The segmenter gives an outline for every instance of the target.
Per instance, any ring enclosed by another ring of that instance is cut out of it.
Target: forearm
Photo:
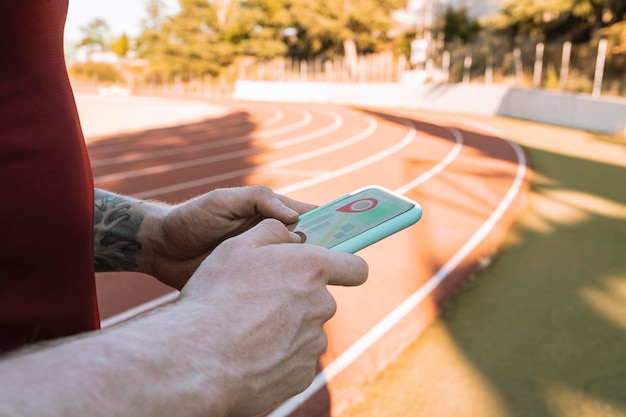
[[[203,260],[224,240],[238,235],[252,227],[264,218],[274,218],[286,224],[295,222],[300,214],[310,210],[313,206],[278,195],[266,187],[258,186],[214,190],[181,204],[174,206],[159,203],[142,201],[99,190],[95,192],[95,215],[94,236],[96,271],[137,271],[150,274],[173,288],[181,289]]]
[[[103,331],[80,336],[76,339],[64,340],[52,347],[44,347],[29,353],[22,352],[0,361],[0,416],[102,416],[189,416],[202,415],[219,416],[224,415],[228,406],[224,390],[228,388],[228,379],[219,360],[220,355],[203,332],[198,332],[194,325],[199,320],[206,321],[200,327],[204,327],[212,320],[193,305],[176,305],[130,323]],[[215,325],[214,330],[217,338],[220,325]]]
[[[162,218],[168,210],[168,206],[159,203],[142,201],[119,195],[103,190],[95,189],[94,218],[94,245],[95,267],[96,272],[121,271],[136,271],[150,273],[154,255],[152,249],[154,236],[158,237]]]
[[[367,278],[367,266],[363,260],[352,255],[304,244],[278,220],[265,220],[248,231],[224,242],[201,264],[182,290],[178,302],[154,313],[105,330],[55,342],[54,346],[39,346],[37,350],[22,351],[0,360],[0,416],[151,416],[248,416],[257,415],[305,389],[314,377],[317,360],[328,344],[322,326],[336,312],[336,304],[326,285],[359,285]]]

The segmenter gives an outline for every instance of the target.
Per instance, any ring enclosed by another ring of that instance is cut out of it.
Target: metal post
[[[489,51],[489,56],[487,57],[487,61],[485,71],[485,83],[490,85],[493,81],[493,57],[491,51]]]
[[[561,65],[560,78],[559,83],[560,89],[564,90],[566,88],[568,79],[571,51],[572,46],[571,42],[568,41],[563,44],[562,59]]]
[[[607,44],[607,39],[601,39],[599,43],[598,49],[598,53],[596,63],[592,96],[596,98],[600,96],[604,72],[604,68],[606,56]]]
[[[448,83],[449,79],[450,67],[450,53],[449,51],[445,51],[443,52],[442,61],[443,77],[443,81],[444,83]]]
[[[307,60],[300,60],[300,81],[307,81],[308,65],[308,64]]]
[[[544,48],[544,43],[538,43],[536,47],[536,51],[534,68],[533,81],[533,86],[536,88],[540,87],[541,83],[542,75],[543,60]]]
[[[523,66],[521,56],[521,52],[520,48],[515,48],[514,51],[514,60],[516,79],[518,85],[521,85],[523,82]]]
[[[469,83],[470,81],[470,72],[472,64],[472,57],[470,53],[469,53],[465,56],[464,63],[464,68],[463,83]]]

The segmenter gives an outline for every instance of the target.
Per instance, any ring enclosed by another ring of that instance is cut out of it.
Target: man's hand
[[[95,417],[122,415],[138,417],[195,416],[237,417],[258,415],[305,388],[312,380],[318,358],[328,344],[322,326],[335,313],[336,303],[326,288],[326,284],[357,285],[366,280],[367,264],[356,256],[304,244],[278,220],[266,219],[251,229],[222,243],[202,263],[185,286],[178,301],[148,314],[107,329],[32,347],[1,358],[0,367],[0,415],[77,417],[87,415]]]
[[[318,358],[327,348],[327,339],[322,325],[335,314],[336,303],[327,289],[327,284],[348,286],[361,285],[367,278],[368,266],[362,259],[350,254],[332,251],[311,245],[298,244],[299,236],[289,232],[280,221],[267,219],[252,229],[219,245],[200,266],[181,292],[180,304],[191,303],[207,308],[209,317],[220,319],[222,325],[198,330],[208,332],[212,351],[229,373],[220,381],[228,395],[231,415],[254,415],[305,389],[313,379]]]
[[[152,257],[149,272],[170,286],[180,289],[202,261],[218,245],[226,239],[244,232],[266,218],[274,218],[286,224],[294,223],[299,215],[314,208],[315,206],[293,200],[287,197],[276,194],[264,186],[220,189],[208,193],[175,207],[168,212],[156,230],[151,228],[152,234],[149,238]]]

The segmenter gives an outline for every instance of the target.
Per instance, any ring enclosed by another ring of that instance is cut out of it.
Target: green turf
[[[535,171],[527,207],[514,225],[503,248],[490,265],[450,301],[442,317],[402,355],[400,359],[364,391],[365,402],[346,412],[344,416],[452,416],[475,417],[498,416],[533,417],[626,416],[626,142],[615,138],[595,136],[582,132],[503,119],[489,119],[489,123],[502,129],[526,149]]]

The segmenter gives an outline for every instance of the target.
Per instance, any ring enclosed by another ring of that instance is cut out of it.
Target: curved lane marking
[[[398,142],[392,146],[380,152],[369,157],[336,170],[325,173],[317,177],[302,181],[277,189],[276,192],[280,194],[285,194],[327,181],[365,167],[381,160],[399,151],[407,146],[413,141],[416,136],[416,130],[415,126],[412,122],[408,121],[408,123],[404,123],[409,129],[408,133]],[[374,120],[370,116],[366,116],[366,119],[370,119]]]
[[[279,122],[284,118],[284,112],[280,109],[274,108],[275,114],[272,118],[262,121],[261,124],[263,126],[270,126]]]
[[[236,137],[210,142],[200,143],[181,147],[164,149],[114,157],[97,159],[91,161],[92,168],[117,164],[133,162],[186,153],[206,150],[245,142],[250,140],[250,136],[246,135],[234,136]],[[280,119],[282,119],[282,112],[279,111]],[[134,149],[134,147],[129,146],[129,149]],[[256,135],[261,136],[262,132]]]
[[[110,174],[106,174],[94,177],[94,182],[100,182],[115,181],[167,172],[226,160],[254,155],[264,151],[257,148],[248,148],[241,150],[224,153],[167,164],[154,165],[149,167],[131,170]],[[313,139],[332,132],[339,129],[343,124],[343,118],[340,116],[332,116],[335,120],[333,124],[313,132],[288,139],[267,146],[267,148],[274,149],[278,149]],[[211,148],[210,144],[204,144],[206,149]],[[247,136],[245,140],[251,140]],[[186,147],[186,151],[192,147]]]
[[[317,178],[296,183],[290,186],[284,187],[275,192],[281,193],[292,192],[325,181],[366,166],[392,154],[387,150],[341,169],[323,174],[324,180],[321,181]],[[160,305],[174,301],[178,297],[179,291],[174,291],[155,300],[145,303],[106,319],[102,321],[101,326],[108,327],[130,319],[148,311]],[[458,156],[462,142],[462,138],[457,130],[458,136],[455,133],[455,145],[451,151],[436,165],[417,178],[425,178],[420,184],[431,178],[440,172]],[[409,127],[409,131],[402,140],[392,147],[396,153],[410,143],[416,135],[415,126],[412,122],[407,121],[406,125]],[[368,160],[368,164],[362,162]],[[409,184],[415,183],[415,180],[410,183]]]
[[[476,248],[493,229],[502,216],[510,206],[522,187],[526,171],[527,164],[525,155],[520,146],[501,135],[497,135],[512,147],[518,160],[518,164],[514,181],[503,198],[495,209],[487,219],[456,253],[415,292],[393,310],[377,324],[320,372],[306,390],[288,400],[267,416],[270,417],[284,417],[288,416],[313,395],[353,362],[413,310],[454,271],[463,260]],[[426,181],[419,181],[417,179],[397,189],[406,192]],[[450,129],[456,137],[462,139],[461,133],[455,129]]]
[[[319,373],[307,389],[288,400],[268,415],[268,417],[287,417],[359,357],[413,310],[453,272],[463,260],[479,245],[492,230],[510,206],[522,187],[526,173],[527,165],[525,154],[519,145],[505,137],[502,131],[497,131],[496,135],[507,142],[515,152],[518,162],[515,178],[511,186],[496,208],[482,225],[450,259],[416,291]],[[463,136],[457,129],[447,128],[455,137],[456,143],[452,150],[436,165],[410,182],[396,189],[396,192],[405,193],[429,180],[445,169],[461,152]],[[173,292],[102,321],[102,327],[108,327],[136,316],[163,304],[176,300],[179,292]],[[343,170],[337,170],[321,176],[324,180],[313,179],[294,184],[276,191],[283,193],[303,188],[339,176]],[[360,163],[349,165],[347,172],[354,170]],[[371,160],[381,160],[375,156],[366,159]],[[493,134],[496,129],[489,129]]]
[[[244,143],[254,138],[249,135],[242,135],[211,142],[201,143],[182,147],[158,150],[150,152],[144,152],[137,154],[98,159],[91,162],[92,167],[106,166],[114,164],[132,162],[142,160],[152,159],[160,157],[211,149],[240,143]],[[304,127],[308,125],[312,122],[313,118],[312,113],[306,112],[303,119],[296,123],[284,127],[258,133],[255,137],[269,137]],[[196,161],[201,159],[192,159],[177,163],[160,165],[143,169],[124,171],[117,174],[122,175],[129,173],[129,177],[145,175],[150,175],[140,173],[151,168],[162,167]],[[135,149],[135,145],[128,145],[128,149]],[[176,167],[171,169],[177,169]]]
[[[377,129],[378,123],[376,120],[368,116],[369,125],[367,129],[342,141],[308,152],[274,161],[263,165],[241,169],[194,180],[179,183],[169,186],[161,187],[132,194],[137,198],[146,198],[191,188],[205,185],[219,181],[231,179],[257,172],[265,170],[284,166],[329,153],[357,143],[367,138]]]
[[[313,116],[310,112],[296,108],[295,112],[301,115],[302,119],[287,125],[258,133],[256,137],[263,137],[287,133],[308,126],[313,120]],[[90,149],[90,156],[98,155],[102,153],[132,151],[137,147],[134,142],[108,145],[104,144],[95,148]],[[227,146],[234,143],[239,143],[246,140],[249,140],[250,136],[241,134],[235,137],[211,143],[209,147]],[[121,162],[125,162],[132,159],[124,159],[124,157],[116,157],[114,158],[105,158],[98,160],[92,162],[93,166],[106,165]],[[237,134],[246,130],[242,128],[240,124],[237,124],[220,129],[220,133],[231,130],[234,130]],[[279,121],[285,116],[279,109],[280,116]],[[171,148],[163,151],[172,151]],[[261,125],[266,125],[266,123],[261,123]],[[153,142],[159,142],[159,139]],[[201,130],[197,132],[201,134]],[[168,139],[166,137],[161,139]],[[275,122],[268,125],[277,123]]]

